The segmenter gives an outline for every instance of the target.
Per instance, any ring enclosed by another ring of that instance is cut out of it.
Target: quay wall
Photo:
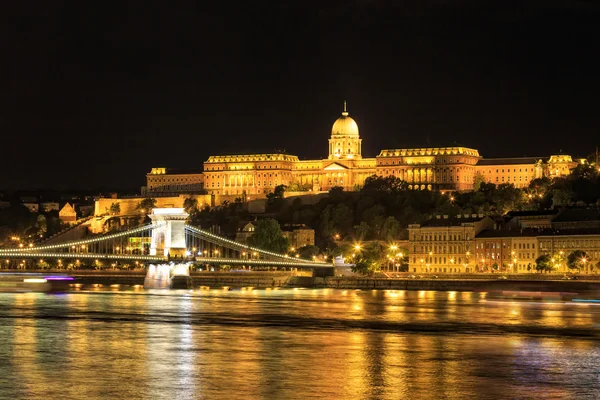
[[[333,277],[323,278],[315,278],[308,276],[292,276],[291,272],[271,271],[259,271],[242,273],[220,272],[191,272],[194,286],[222,287],[227,286],[234,288],[245,287],[263,288],[272,287],[294,287],[373,290],[425,290],[448,291],[500,291],[504,290],[527,291],[552,291],[582,293],[600,292],[600,282],[596,276],[579,276],[577,280],[561,280],[561,276],[555,276],[553,281],[550,276],[545,276],[543,280],[532,280],[530,275],[523,279],[516,277],[501,279],[494,277],[477,276],[478,279],[467,278],[449,279],[445,277],[436,279],[420,278],[416,279],[400,278]],[[76,283],[87,285],[95,284],[108,285],[143,285],[146,271],[95,271],[91,270],[73,271],[62,271],[26,271],[47,273],[51,272],[64,273],[74,277]],[[14,270],[4,270],[1,272],[18,272]]]
[[[585,293],[600,292],[600,281],[568,280],[508,280],[463,279],[459,280],[439,279],[395,279],[339,278],[315,278],[314,287],[342,289],[382,290],[386,289],[399,290],[423,290],[446,291],[525,291],[562,292]]]

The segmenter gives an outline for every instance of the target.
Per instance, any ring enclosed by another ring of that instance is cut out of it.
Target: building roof
[[[582,235],[600,235],[600,228],[578,228],[574,229],[558,229],[544,230],[540,236],[559,236]]]
[[[341,117],[340,117],[333,123],[331,135],[348,136],[359,136],[359,131],[357,123],[350,117],[347,111],[346,106],[346,102],[344,102],[344,110]]]
[[[304,229],[305,230],[311,230],[313,229],[304,224],[285,224],[281,226],[281,230],[284,231],[292,231]]]
[[[544,230],[538,229],[489,229],[483,231],[476,235],[476,238],[491,238],[514,237],[536,237],[542,234]]]
[[[507,213],[507,216],[512,217],[522,217],[545,216],[552,216],[558,214],[559,210],[557,209],[553,209],[551,210],[542,210],[520,211],[511,211]]]
[[[476,238],[491,238],[514,237],[529,237],[552,236],[588,235],[600,235],[600,228],[588,228],[566,229],[553,229],[545,228],[543,229],[500,229],[496,230],[492,229],[485,230],[476,235]]]
[[[444,216],[438,216],[441,218],[432,218],[427,220],[420,224],[421,227],[441,227],[460,226],[464,223],[471,223],[478,222],[488,217],[481,215],[483,214],[479,214],[475,217],[471,216],[467,217],[452,217],[444,218]]]
[[[596,221],[600,220],[600,209],[596,208],[576,208],[572,209],[567,209],[560,213],[552,222],[569,222],[592,221]]]
[[[297,156],[285,153],[267,153],[259,154],[255,153],[253,154],[239,154],[221,155],[209,156],[208,160],[204,162],[206,163],[236,162],[263,161],[286,161],[297,162],[298,158]]]
[[[62,216],[69,216],[76,215],[76,211],[75,210],[71,204],[67,202],[62,208],[59,212],[59,215]]]
[[[237,231],[240,232],[244,232],[244,228],[249,224],[253,225],[255,228],[257,225],[257,221],[255,220],[245,220],[243,221],[239,221],[237,227]]]
[[[523,157],[521,158],[487,158],[481,159],[477,162],[477,166],[507,165],[515,165],[526,164],[531,165],[535,164],[540,160],[545,161],[548,157]]]
[[[202,169],[194,168],[169,168],[159,167],[154,169],[153,167],[149,175],[162,175],[169,174],[173,175],[180,174],[200,174],[204,171]]]
[[[438,147],[436,148],[422,148],[388,149],[383,149],[377,157],[415,156],[459,155],[467,155],[479,157],[478,150],[464,147]]]
[[[516,157],[514,158],[483,158],[478,161],[476,165],[520,165],[522,164],[533,165],[540,161],[544,162],[548,161],[548,157]]]

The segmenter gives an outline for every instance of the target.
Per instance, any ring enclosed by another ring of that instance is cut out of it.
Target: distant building
[[[526,229],[533,228],[544,229],[552,227],[552,221],[556,218],[559,213],[559,209],[555,209],[551,210],[531,211],[511,211],[505,216],[509,219],[506,225],[510,228],[521,229]]]
[[[540,255],[549,254],[555,272],[563,273],[570,272],[566,262],[568,255],[575,250],[583,250],[586,254],[586,271],[593,271],[600,258],[600,208],[572,208],[559,211],[511,212],[508,222],[501,224],[481,215],[458,218],[439,216],[420,224],[409,225],[409,271],[420,273],[495,272],[520,273],[536,273],[536,260]]]
[[[67,202],[59,212],[59,216],[60,220],[66,223],[71,223],[76,222],[77,218],[77,214],[74,208],[71,204]]]
[[[478,214],[470,214],[453,217],[446,215],[439,215],[420,224],[412,224],[408,226],[409,234],[409,272],[422,273],[450,273],[475,272],[474,247],[475,236],[485,229],[493,229],[495,222],[489,217]]]
[[[315,231],[303,224],[299,224],[297,225],[285,225],[281,226],[283,236],[288,238],[291,247],[298,248],[309,245],[314,245]],[[248,238],[255,233],[257,225],[257,221],[246,221],[239,224],[235,240],[241,243],[246,243]]]
[[[59,211],[59,203],[57,202],[41,202],[40,204],[40,208],[41,208],[43,212],[47,212],[52,211],[54,210]]]
[[[181,193],[198,194],[204,193],[204,176],[201,171],[187,170],[168,168],[152,168],[151,172],[147,175],[147,184],[143,191],[146,196],[160,196],[177,195]]]
[[[534,179],[545,176],[552,177],[567,175],[577,164],[570,155],[553,155],[545,157],[499,158],[482,158],[476,149],[458,146],[450,147],[387,149],[381,150],[376,157],[363,158],[362,145],[357,122],[348,115],[345,102],[342,115],[334,122],[328,142],[328,155],[325,159],[301,160],[295,155],[281,153],[214,155],[204,162],[202,171],[186,171],[167,168],[152,168],[143,191],[147,195],[171,195],[183,193],[199,193],[205,191],[209,194],[220,195],[263,197],[279,185],[291,185],[307,192],[318,192],[327,191],[334,187],[341,187],[348,191],[359,189],[369,176],[396,177],[406,181],[412,190],[436,190],[445,191],[472,190],[477,176],[483,181],[496,184],[509,183],[519,187],[525,187]]]
[[[303,224],[298,224],[296,225],[283,225],[281,228],[283,232],[284,237],[288,238],[291,247],[293,247],[297,249],[306,246],[314,246],[315,242],[315,231],[307,226]]]
[[[36,202],[24,202],[23,205],[24,206],[28,208],[30,212],[35,213],[39,212],[39,204]]]
[[[244,222],[240,222],[238,226],[238,230],[236,233],[235,241],[242,243],[247,243],[247,239],[254,234],[257,224],[255,221],[248,221]]]

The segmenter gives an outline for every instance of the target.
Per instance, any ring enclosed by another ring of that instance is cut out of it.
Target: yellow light
[[[354,246],[355,250],[357,250],[357,251],[361,249],[361,245],[357,244]]]
[[[46,279],[40,278],[27,278],[23,280],[23,282],[28,283],[46,283],[47,281]]]

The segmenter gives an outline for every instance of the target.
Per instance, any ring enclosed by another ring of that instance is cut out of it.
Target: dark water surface
[[[76,292],[58,295],[38,294],[0,294],[0,399],[96,399],[115,398],[142,399],[516,399],[600,399],[600,304],[565,302],[524,302],[489,300],[484,293],[314,290],[208,290],[188,292]]]

